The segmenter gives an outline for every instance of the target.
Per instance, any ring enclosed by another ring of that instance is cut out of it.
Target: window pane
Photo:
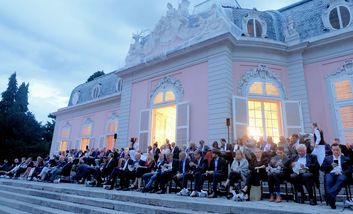
[[[249,93],[254,94],[263,94],[263,83],[261,82],[255,82],[250,86]]]
[[[58,150],[62,151],[66,151],[67,149],[68,141],[61,141],[60,144],[60,149]]]
[[[340,110],[339,108],[342,124],[343,128],[353,128],[353,105],[349,106],[340,107]]]
[[[342,27],[346,27],[349,24],[350,20],[350,15],[349,11],[346,7],[342,6],[338,7],[340,8],[340,12],[342,24]]]
[[[153,103],[155,104],[159,104],[163,102],[163,92],[159,92],[155,97]]]
[[[279,91],[278,89],[274,84],[270,83],[266,83],[266,94],[270,96],[279,96]]]
[[[353,130],[348,130],[350,131],[346,131],[344,132],[345,138],[346,145],[348,143],[352,143],[353,141]]]
[[[352,90],[352,86],[350,81],[348,80],[342,80],[344,81],[339,81],[335,82],[336,95],[336,99],[340,101],[340,100],[344,100],[351,99],[353,98]]]
[[[340,29],[340,25],[338,15],[337,8],[335,8],[332,10],[331,11],[329,15],[329,19],[332,27],[336,29]]]
[[[85,151],[87,146],[89,145],[90,141],[90,139],[88,138],[82,138],[81,141],[80,150]]]
[[[166,102],[170,101],[174,101],[175,99],[175,95],[173,91],[167,91],[165,94],[165,100]]]
[[[255,20],[256,32],[256,37],[261,37],[262,35],[262,27],[259,21],[257,20]]]
[[[113,135],[109,135],[108,137],[107,135],[106,142],[106,146],[107,150],[112,150],[114,145],[114,136]]]
[[[254,37],[254,26],[253,19],[250,19],[247,24],[247,29],[249,36]]]

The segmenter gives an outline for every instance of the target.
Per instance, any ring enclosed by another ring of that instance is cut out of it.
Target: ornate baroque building
[[[58,110],[55,114],[57,118],[51,152],[75,148],[84,150],[88,146],[92,148],[100,148],[125,147],[131,137],[138,137],[138,147],[144,151],[153,142],[163,143],[166,138],[182,146],[203,139],[209,143],[220,138],[227,138],[226,117],[231,119],[230,138],[235,139],[247,134],[256,138],[271,136],[276,140],[282,135],[287,136],[294,133],[311,132],[311,122],[316,121],[325,133],[326,141],[330,142],[336,136],[344,143],[353,141],[353,0],[303,0],[278,10],[262,11],[240,8],[231,2],[208,0],[190,9],[188,0],[181,0],[177,8],[168,3],[166,13],[151,32],[141,32],[133,35],[134,42],[130,47],[124,67],[87,83],[77,86],[72,92],[68,106]]]

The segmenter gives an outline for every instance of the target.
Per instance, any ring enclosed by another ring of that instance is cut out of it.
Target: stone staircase
[[[181,197],[171,194],[161,195],[128,191],[126,192],[113,190],[109,191],[102,188],[91,188],[76,184],[56,184],[32,182],[17,180],[0,179],[0,213],[18,214],[25,213],[57,213],[78,213],[100,214],[113,213],[141,213],[145,214],[154,213],[172,214],[215,213],[240,213],[244,212],[249,213],[269,213],[273,214],[286,212],[289,213],[318,213],[322,214],[332,212],[329,208],[324,205],[313,206],[298,204],[291,202],[288,203],[284,202],[278,204],[265,201],[247,202],[236,202],[222,198],[211,199],[205,198],[199,198]],[[347,210],[342,213],[348,213],[352,211]],[[338,204],[338,210],[341,205]]]

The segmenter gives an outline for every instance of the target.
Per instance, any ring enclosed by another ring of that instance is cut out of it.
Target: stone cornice
[[[85,109],[90,108],[97,106],[99,106],[105,103],[111,102],[115,100],[119,100],[120,99],[120,95],[115,94],[113,95],[106,96],[98,99],[82,103],[79,104],[74,106],[71,106],[59,109],[57,112],[51,113],[56,116],[57,116],[71,112],[73,112]]]

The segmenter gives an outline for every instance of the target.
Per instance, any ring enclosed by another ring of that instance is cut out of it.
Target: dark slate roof
[[[93,100],[92,95],[92,91],[96,85],[101,84],[101,90],[100,95],[96,98],[94,99],[100,99],[98,98],[104,97],[115,94],[117,94],[117,90],[116,85],[118,80],[118,76],[113,72],[99,77],[90,82],[84,83],[78,86],[72,91],[69,102],[68,106],[73,106],[73,95],[77,92],[79,92],[79,97],[78,101],[75,105]]]

